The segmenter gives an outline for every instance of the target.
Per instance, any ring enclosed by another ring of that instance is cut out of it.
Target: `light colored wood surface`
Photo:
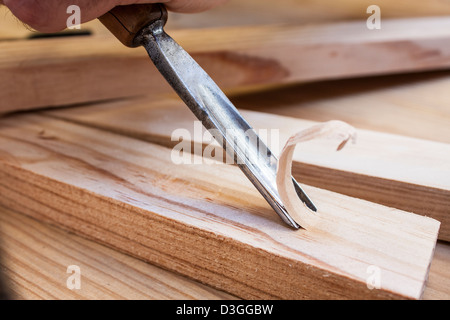
[[[171,34],[205,69],[224,90],[239,90],[298,82],[425,70],[450,67],[450,18],[418,19],[384,21],[383,29],[372,33],[361,21],[301,26],[280,26],[232,27],[219,29],[177,30]],[[174,92],[165,82],[142,48],[134,49],[125,48],[113,37],[97,35],[93,36],[62,39],[21,40],[0,42],[0,71],[3,76],[0,80],[0,112],[75,104],[147,94],[155,95]]]
[[[382,18],[418,17],[431,16],[450,16],[450,3],[446,0],[429,0],[425,2],[418,0],[379,0],[375,2],[371,0],[342,0],[338,1],[322,0],[307,1],[303,0],[279,0],[275,3],[268,0],[231,0],[229,3],[206,13],[192,15],[171,14],[172,27],[207,27],[237,25],[261,25],[288,22],[293,23],[310,23],[349,20],[358,20],[365,21],[370,15],[366,13],[368,7],[375,4],[381,8]]]
[[[229,300],[236,298],[228,294],[215,290],[149,264],[94,242],[66,232],[0,206],[0,218],[2,222],[0,226],[2,258],[0,266],[7,274],[5,283],[10,299],[45,299],[49,300],[88,299],[92,300],[107,299],[213,299]],[[450,244],[438,242],[432,262],[428,281],[422,299],[429,300],[450,299],[450,269]],[[81,289],[73,291],[67,289],[67,266],[74,265],[82,266]],[[55,271],[48,274],[48,270]]]
[[[11,208],[94,239],[143,259],[209,284],[243,298],[420,298],[436,242],[439,223],[431,219],[311,187],[305,191],[318,201],[323,215],[328,217],[334,231],[294,231],[286,227],[237,167],[222,164],[181,166],[172,164],[170,149],[121,136],[42,117],[30,115],[2,120],[0,137],[2,160],[0,164],[2,205]],[[372,264],[380,268],[382,280],[380,290],[369,290],[366,285],[367,270]]]
[[[348,144],[345,149],[339,152],[333,152],[337,146],[333,141],[321,140],[303,144],[295,150],[293,167],[294,178],[303,183],[389,206],[435,218],[442,223],[439,238],[450,241],[450,145],[448,144],[365,130],[357,128],[357,144]],[[191,151],[202,155],[210,141],[204,139],[204,130],[197,130],[194,122],[196,118],[179,99],[167,99],[158,103],[151,96],[128,101],[118,101],[82,107],[50,111],[45,114],[82,124],[108,130],[166,146],[173,147],[179,143],[178,136],[172,136],[179,129],[184,129],[191,134],[183,138],[200,147],[192,146]],[[274,140],[270,134],[261,136],[271,148],[275,155],[279,156],[281,150],[288,138],[297,132],[313,126],[316,122],[264,113],[242,110],[243,117],[257,130],[276,130],[278,139]],[[255,103],[263,100],[255,95]],[[218,150],[222,148],[216,144]]]
[[[1,260],[4,264],[2,268],[6,273],[11,299],[42,299],[49,300],[88,299],[92,300],[151,299],[165,300],[170,299],[236,299],[232,296],[198,283],[181,276],[146,263],[99,244],[42,223],[4,208],[0,206],[0,230],[3,256]],[[79,266],[81,272],[80,279],[81,288],[72,290],[67,288],[67,280],[72,274],[67,272],[68,266]]]
[[[450,244],[441,242],[437,244],[432,264],[431,264],[429,280],[426,289],[424,293],[423,299],[430,300],[450,300]]]
[[[329,81],[293,86],[232,97],[233,102],[241,108],[251,110],[321,122],[338,119],[360,128],[439,142],[450,143],[450,95],[450,72],[446,71],[435,72],[334,81]]]
[[[0,266],[7,274],[5,285],[8,285],[9,299],[45,299],[49,300],[88,299],[92,300],[107,299],[213,299],[229,300],[236,298],[228,294],[215,290],[149,264],[94,242],[66,232],[0,206],[0,218],[2,222],[0,226],[2,258]],[[432,262],[428,281],[423,296],[424,300],[450,300],[450,269],[450,244],[438,242]],[[73,291],[66,288],[67,266],[74,265],[82,266],[81,289]],[[56,271],[45,274],[50,269]],[[43,248],[47,253],[43,256]]]

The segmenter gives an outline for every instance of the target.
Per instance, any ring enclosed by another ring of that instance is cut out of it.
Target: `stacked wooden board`
[[[35,40],[36,55],[24,54],[29,41],[17,41],[14,46],[5,43],[4,70],[16,80],[15,85],[4,84],[2,111],[11,111],[83,103],[87,105],[74,108],[5,116],[0,125],[0,203],[5,207],[78,234],[148,262],[199,281],[242,298],[422,298],[440,226],[439,239],[448,239],[448,144],[362,130],[358,144],[336,155],[321,143],[303,147],[296,156],[294,173],[301,182],[322,188],[304,187],[320,204],[320,208],[339,222],[334,232],[294,231],[286,228],[236,167],[217,163],[210,165],[176,165],[171,162],[171,133],[177,128],[191,129],[193,120],[178,100],[155,95],[170,92],[153,69],[144,76],[144,64],[150,65],[142,53],[126,52],[106,36],[75,40],[86,52],[85,56],[72,40]],[[256,27],[242,33],[242,28],[199,31],[174,34],[194,55],[223,86],[231,91],[256,86],[365,75],[445,68],[448,62],[445,31],[431,40],[424,34],[403,32],[410,21],[392,21],[397,31],[362,41],[361,22],[307,27]],[[243,112],[256,128],[281,129],[281,140],[314,122],[256,112]],[[312,92],[301,87],[269,91],[235,98],[255,110],[262,103],[265,112],[285,112],[286,106],[278,99],[287,92]],[[193,298],[233,298],[221,292],[190,288],[187,283],[183,290],[194,290]],[[419,25],[445,30],[446,19],[418,20]],[[374,267],[381,272],[380,289],[371,289],[367,282]],[[373,58],[370,48],[378,48],[385,58],[384,63],[366,66]],[[9,210],[2,222],[10,226],[28,222],[27,218],[14,219],[14,215]],[[359,48],[360,66],[351,69],[353,59],[344,53]],[[313,63],[322,54],[333,63],[326,70]],[[305,54],[302,65],[295,67],[294,49]],[[141,86],[135,89],[125,77],[137,76]],[[91,101],[125,97],[122,101],[91,104]],[[31,90],[22,95],[14,93],[20,83]],[[219,39],[210,46],[202,47],[204,37]],[[277,101],[272,109],[267,106],[271,93]],[[202,142],[192,135],[192,143],[203,150]],[[230,41],[235,41],[236,52],[226,51]],[[61,46],[46,58],[46,52],[57,43]],[[406,60],[412,42],[418,50]],[[334,39],[343,32],[349,37],[337,43]],[[149,92],[154,94],[138,99],[128,97]],[[112,81],[115,77],[124,80],[118,87]],[[389,55],[384,49],[393,46],[397,49]],[[241,76],[230,79],[225,70]],[[447,254],[441,254],[441,263],[445,267]],[[9,248],[14,234],[9,226]],[[64,294],[55,290],[54,298]],[[348,100],[361,98],[347,95]],[[279,52],[291,52],[283,57]]]
[[[347,147],[344,151],[332,153],[328,141],[319,141],[300,147],[294,156],[293,173],[296,179],[307,184],[408,211],[430,216],[441,221],[440,239],[450,241],[450,224],[448,210],[450,203],[450,168],[446,159],[450,159],[450,146],[447,144],[364,130],[358,130],[358,143]],[[173,148],[180,143],[179,136],[173,134],[180,128],[188,130],[190,134],[183,139],[191,138],[192,146],[191,151],[201,156],[210,141],[204,139],[204,132],[195,129],[195,118],[179,99],[166,99],[161,102],[155,102],[149,107],[147,96],[139,99],[98,104],[90,107],[51,111],[46,113],[50,116],[119,133],[126,134],[147,141]],[[242,111],[243,115],[256,130],[279,130],[279,140],[273,141],[263,136],[273,152],[278,155],[284,142],[296,132],[313,126],[316,122],[251,111]],[[167,120],[161,122],[162,117]]]
[[[176,30],[171,34],[205,69],[224,90],[231,91],[310,81],[439,69],[450,67],[450,52],[447,45],[450,38],[450,21],[446,18],[413,18],[384,22],[382,31],[370,32],[362,21],[311,25],[287,26],[226,27],[222,29]],[[4,76],[0,80],[1,112],[70,105],[150,94],[172,93],[171,89],[152,65],[144,49],[132,50],[121,45],[116,39],[106,35],[94,35],[87,37],[33,40],[33,50],[29,50],[30,40],[7,41],[0,43],[0,70]],[[327,67],[323,68],[323,61],[328,61]]]
[[[308,188],[308,193],[321,204],[321,210],[330,215],[336,215],[340,221],[332,233],[301,230],[295,232],[284,225],[236,167],[218,163],[214,165],[176,165],[171,162],[171,150],[108,133],[38,116],[30,115],[2,122],[1,139],[2,152],[5,156],[0,169],[2,205],[63,227],[112,246],[156,264],[207,283],[243,298],[337,298],[344,295],[350,298],[381,298],[398,297],[417,298],[421,296],[435,244],[439,223],[434,220],[318,189]],[[383,270],[383,290],[369,290],[366,285],[367,269],[373,265]]]

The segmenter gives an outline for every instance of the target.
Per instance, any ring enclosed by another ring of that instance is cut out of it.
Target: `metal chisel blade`
[[[217,138],[227,152],[232,154],[240,168],[277,213],[286,223],[294,228],[300,227],[287,212],[280,199],[277,189],[276,181],[277,159],[259,137],[226,96],[208,75],[183,48],[176,43],[163,29],[164,23],[160,21],[156,21],[142,31],[137,39],[145,48],[157,68],[194,114],[202,123],[206,129],[216,132],[212,135]],[[293,180],[297,193],[306,206],[312,210],[317,211],[316,207],[295,180]],[[229,135],[231,130],[234,133],[231,140]]]

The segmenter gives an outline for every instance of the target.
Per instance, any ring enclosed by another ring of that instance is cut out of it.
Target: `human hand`
[[[65,29],[68,16],[67,9],[70,5],[76,5],[80,7],[81,11],[81,19],[83,23],[94,19],[102,15],[118,5],[126,5],[140,3],[164,3],[169,11],[190,13],[204,11],[227,1],[228,0],[0,0],[0,4],[6,5],[17,18],[35,30],[42,32],[56,32]]]

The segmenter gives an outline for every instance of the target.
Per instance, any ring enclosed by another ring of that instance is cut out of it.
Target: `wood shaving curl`
[[[354,143],[356,140],[356,129],[344,122],[335,120],[323,123],[311,127],[301,131],[289,138],[280,155],[277,170],[277,186],[280,197],[287,211],[296,222],[304,229],[311,229],[319,224],[324,217],[320,215],[320,207],[316,213],[312,211],[299,199],[292,182],[292,160],[295,148],[297,144],[319,138],[338,139],[341,141],[337,148],[337,151],[341,150],[347,143],[351,139]]]

